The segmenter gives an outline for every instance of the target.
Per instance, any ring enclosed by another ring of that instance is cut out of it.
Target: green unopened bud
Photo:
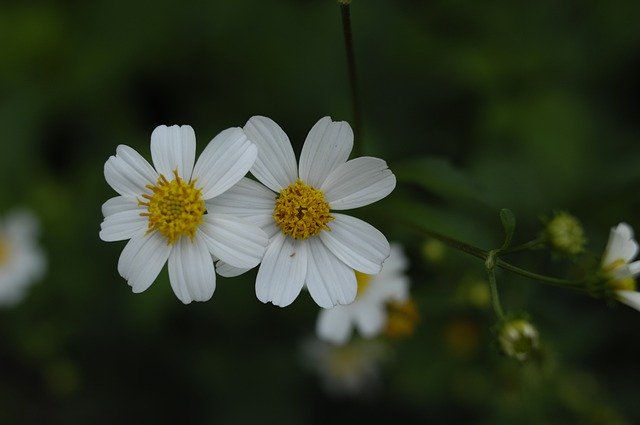
[[[432,263],[441,263],[445,257],[446,249],[446,245],[438,240],[431,238],[423,242],[422,251],[423,255],[426,260]]]
[[[347,5],[351,3],[351,0],[338,0],[338,3],[343,5]]]
[[[528,320],[522,319],[512,319],[505,322],[500,328],[498,336],[498,341],[503,352],[507,355],[521,361],[527,360],[532,353],[537,349],[539,341],[539,335],[537,330]]]
[[[557,214],[548,222],[544,231],[544,237],[545,241],[550,248],[559,254],[571,256],[579,254],[583,252],[585,247],[586,241],[583,228],[579,220],[575,217],[565,212],[562,212]]]

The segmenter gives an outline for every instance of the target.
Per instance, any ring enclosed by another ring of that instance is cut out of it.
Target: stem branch
[[[341,3],[340,5],[346,55],[347,59],[348,75],[350,87],[351,98],[354,129],[354,134],[357,140],[362,140],[361,116],[360,109],[360,104],[358,94],[357,76],[356,69],[355,56],[353,44],[353,38],[351,26],[350,3]]]

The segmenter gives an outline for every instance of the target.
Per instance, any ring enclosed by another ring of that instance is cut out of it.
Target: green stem
[[[360,109],[360,104],[358,94],[357,76],[356,69],[355,56],[353,44],[353,38],[351,26],[350,3],[340,3],[342,21],[342,25],[344,36],[345,49],[347,58],[348,76],[349,80],[354,128],[354,133],[356,140],[362,140],[361,114]]]
[[[543,243],[543,240],[539,238],[533,240],[526,243],[501,250],[501,255],[524,251],[537,248]]]
[[[495,271],[493,267],[487,267],[487,272],[489,280],[491,298],[491,302],[495,313],[498,320],[502,320],[504,317],[504,312],[501,306],[498,292],[496,279],[495,275]]]
[[[503,260],[498,258],[496,261],[496,266],[508,271],[515,273],[528,278],[540,281],[554,285],[577,290],[586,292],[586,288],[584,288],[584,280],[571,280],[559,278],[543,275],[528,271],[512,265]]]

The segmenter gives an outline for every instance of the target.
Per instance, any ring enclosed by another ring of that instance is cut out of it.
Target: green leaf
[[[504,208],[500,212],[500,217],[505,233],[505,239],[503,245],[501,249],[505,249],[509,247],[514,233],[516,224],[515,217],[512,211],[508,209]]]
[[[416,184],[429,191],[445,199],[457,201],[472,201],[488,206],[487,202],[480,189],[467,174],[451,165],[446,159],[434,157],[423,157],[409,160],[398,164],[393,164],[392,169],[399,182]]]

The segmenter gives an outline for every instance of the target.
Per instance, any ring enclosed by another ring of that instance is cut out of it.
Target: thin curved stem
[[[583,280],[571,280],[554,277],[543,275],[528,271],[512,265],[499,258],[496,261],[496,266],[516,274],[532,279],[540,281],[554,285],[577,290],[582,291],[586,291]]]
[[[543,242],[542,238],[537,238],[526,243],[508,248],[501,250],[501,255],[508,254],[534,249],[540,246]]]
[[[347,62],[352,107],[354,136],[362,143],[362,138],[361,115],[357,79],[355,56],[351,24],[350,3],[340,3],[342,24]]]
[[[491,299],[491,303],[493,307],[495,313],[498,320],[502,320],[504,317],[504,312],[501,306],[497,285],[495,274],[495,271],[493,267],[488,267],[487,271],[489,282]]]

